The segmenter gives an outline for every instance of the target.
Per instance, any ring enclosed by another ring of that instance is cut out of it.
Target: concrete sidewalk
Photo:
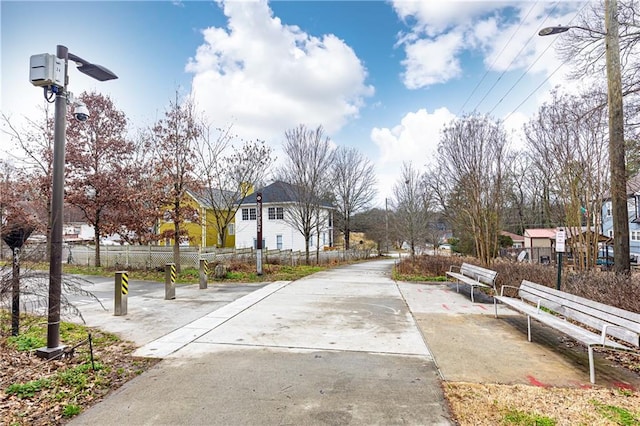
[[[74,420],[70,424],[196,424],[245,425],[290,424],[294,425],[351,424],[365,425],[380,424],[453,424],[444,399],[436,366],[419,329],[390,273],[393,260],[358,264],[329,270],[291,283],[281,282],[271,284],[208,314],[139,348],[137,355],[164,357],[162,361],[151,370],[136,378]]]
[[[457,293],[453,284],[395,283],[390,277],[393,261],[384,260],[331,269],[294,282],[275,282],[221,306],[202,301],[216,296],[194,290],[186,300],[160,301],[148,294],[145,306],[154,306],[155,323],[147,322],[148,314],[131,323],[119,317],[103,318],[103,328],[127,338],[132,335],[141,346],[135,355],[164,358],[154,368],[131,381],[70,423],[92,425],[193,424],[222,425],[376,425],[453,425],[441,387],[442,380],[572,387],[590,387],[586,350],[555,331],[534,323],[532,344],[526,340],[526,318],[499,305],[500,318],[495,319],[492,298],[476,292],[476,303],[471,303],[466,287]],[[639,376],[596,354],[596,379],[598,386],[640,389]],[[135,327],[147,330],[158,338],[148,339]]]

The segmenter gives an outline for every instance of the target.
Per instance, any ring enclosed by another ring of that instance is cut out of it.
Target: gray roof
[[[226,204],[225,200],[228,200],[235,196],[234,192],[224,190],[216,188],[211,189],[205,189],[195,190],[187,189],[188,194],[193,197],[195,201],[209,209],[215,208],[210,204],[211,199],[211,195],[213,194],[214,200],[218,207],[227,205]]]
[[[298,201],[296,188],[292,185],[282,181],[276,181],[271,184],[255,191],[255,192],[249,195],[243,200],[242,204],[256,204],[256,197],[257,193],[262,193],[263,203],[294,203]],[[333,208],[333,205],[329,202],[321,200],[320,205],[327,208]]]

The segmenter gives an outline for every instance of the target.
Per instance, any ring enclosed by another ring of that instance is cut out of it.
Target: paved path
[[[437,425],[453,425],[441,387],[441,380],[574,387],[590,386],[586,350],[553,330],[534,323],[534,343],[526,341],[526,318],[500,305],[500,319],[495,319],[492,299],[477,293],[475,304],[470,301],[467,286],[456,292],[453,284],[396,283],[389,278],[393,261],[384,260],[331,269],[294,282],[276,282],[255,290],[247,287],[234,294],[228,287],[212,286],[204,291],[189,285],[176,290],[176,300],[164,301],[162,289],[137,294],[129,299],[129,315],[119,318],[89,305],[81,307],[89,322],[139,344],[136,355],[164,358],[158,365],[130,382],[71,422],[71,424],[106,425]],[[640,377],[596,354],[596,378],[599,386],[640,388]]]
[[[294,282],[273,283],[181,327],[140,347],[136,354],[165,358],[156,367],[128,383],[109,397],[74,420],[72,424],[110,424],[307,425],[344,424],[367,425],[382,424],[453,425],[440,386],[440,378],[432,357],[396,283],[390,279],[391,261],[376,261],[328,270]],[[129,312],[135,309],[133,301],[129,299]]]

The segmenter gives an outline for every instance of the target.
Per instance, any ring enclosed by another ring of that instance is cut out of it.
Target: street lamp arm
[[[72,53],[68,53],[68,59],[75,62],[79,71],[99,81],[106,81],[116,79],[118,78],[117,75],[105,67],[97,64],[93,64],[89,62]]]
[[[538,33],[539,36],[545,36],[558,34],[563,33],[571,29],[577,29],[605,36],[606,34],[605,32],[582,26],[565,26],[557,25],[559,26],[546,27],[540,30]]]

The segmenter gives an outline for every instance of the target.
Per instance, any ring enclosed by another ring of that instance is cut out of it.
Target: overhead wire
[[[523,44],[521,48],[516,55],[514,55],[510,63],[502,72],[491,87],[487,91],[480,101],[476,105],[473,110],[476,111],[478,108],[501,80],[506,73],[533,39],[536,36],[530,35],[526,43]],[[556,2],[554,6],[547,14],[547,15],[540,25],[544,25],[557,8],[560,2]],[[538,55],[540,56],[535,60],[539,60],[542,55]]]
[[[522,26],[524,22],[528,17],[538,3],[537,0],[529,10],[523,19],[521,19],[517,29],[511,34],[511,36],[503,46],[501,50],[495,58],[491,65],[486,70],[484,74],[480,80],[476,85],[468,97],[459,110],[457,115],[460,115],[464,109],[464,108],[473,96],[484,80],[487,76],[489,72],[494,66],[502,54],[518,32]]]
[[[505,98],[527,74],[530,70],[555,43],[557,39],[553,39],[555,40],[546,47],[537,57],[500,99],[489,112],[488,114],[491,114]],[[526,97],[520,104],[507,115],[503,121],[505,121],[512,115],[532,96],[554,75],[569,61],[566,59],[534,89]],[[571,24],[582,12],[589,3],[585,1],[584,5],[580,9],[568,23]],[[550,15],[557,8],[558,2],[553,10],[548,14],[543,23],[548,19]],[[530,40],[534,37],[532,36]]]

